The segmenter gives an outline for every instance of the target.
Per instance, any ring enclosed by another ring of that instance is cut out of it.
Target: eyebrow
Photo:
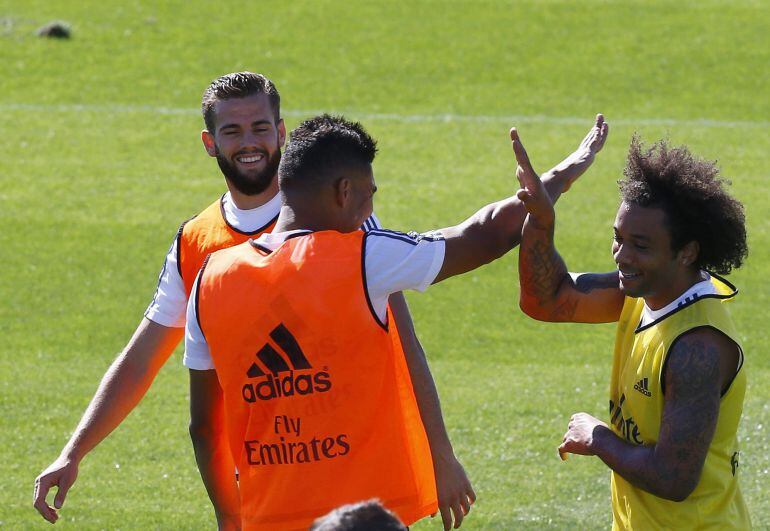
[[[650,241],[650,237],[640,234],[630,234],[629,237],[638,240],[640,240],[648,242]],[[615,234],[619,234],[617,227],[613,227]]]

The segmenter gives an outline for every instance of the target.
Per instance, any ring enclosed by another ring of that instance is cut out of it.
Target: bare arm
[[[649,446],[638,446],[629,443],[617,436],[603,423],[584,413],[574,415],[559,451],[598,456],[613,470],[635,486],[660,497],[675,501],[682,501],[690,495],[698,484],[705,459],[715,431],[719,412],[721,391],[728,385],[735,373],[737,362],[737,350],[734,344],[721,333],[708,329],[700,329],[687,334],[677,341],[669,354],[667,369],[664,376],[665,388],[665,402],[657,444]]]
[[[521,199],[515,196],[486,206],[461,224],[440,230],[446,241],[446,250],[444,263],[434,283],[467,272],[499,258],[519,244],[527,211]],[[541,184],[553,204],[591,165],[596,155],[603,146],[608,130],[602,116],[598,115],[594,125],[576,150],[556,166],[543,175]],[[515,130],[512,130],[511,136],[515,152],[518,135],[514,139]]]
[[[183,329],[166,327],[143,318],[127,346],[115,359],[103,377],[96,392],[69,441],[62,450],[59,457],[36,478],[34,506],[45,519],[53,523],[58,517],[56,510],[47,504],[46,497],[52,487],[57,485],[58,489],[54,504],[56,509],[61,508],[69,489],[76,479],[80,461],[118,426],[140,401],[153,381],[158,372],[176,347],[183,334]]]
[[[415,333],[410,313],[404,295],[400,292],[391,295],[389,299],[390,306],[398,329],[422,422],[425,428],[432,456],[438,496],[439,508],[445,530],[451,529],[454,515],[454,524],[457,529],[477,497],[460,462],[456,459],[444,422],[438,393],[422,347]]]
[[[200,474],[214,508],[218,524],[220,530],[240,529],[240,501],[238,487],[235,477],[236,468],[228,442],[225,427],[223,395],[215,370],[190,370],[190,433]]]
[[[522,238],[519,256],[520,307],[527,315],[543,321],[598,322],[613,322],[619,318],[624,298],[620,289],[617,271],[604,274],[570,274],[564,261],[557,251],[554,244],[555,213],[549,191],[534,171],[524,148],[514,130],[512,134],[514,151],[518,162],[517,175],[523,187],[517,194],[524,204],[528,213],[522,232]]]

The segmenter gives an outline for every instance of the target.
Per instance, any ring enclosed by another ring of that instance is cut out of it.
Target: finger
[[[68,491],[74,482],[66,476],[60,480],[58,490],[54,500],[54,507],[59,510],[63,505]]]
[[[521,201],[526,204],[528,202],[532,199],[532,197],[530,193],[523,189],[521,189],[516,192],[516,197]]]
[[[464,514],[466,515],[470,512],[471,508],[471,503],[467,496],[461,496],[460,503],[461,506]]]
[[[559,456],[562,461],[566,461],[568,459],[569,455],[569,453],[565,451],[561,450],[561,448],[560,447],[558,454],[559,452]]]
[[[531,171],[534,173],[526,151],[515,127],[510,130],[511,141],[512,139],[512,145],[517,162],[525,171]]]
[[[476,494],[471,485],[469,484],[467,488],[467,495],[471,501],[471,503],[475,503],[477,498]]]
[[[440,506],[440,512],[444,531],[449,531],[452,527],[452,520],[451,511],[449,506]]]
[[[596,117],[596,121],[595,123],[596,127],[601,129],[602,125],[604,122],[604,118],[603,114],[599,113]]]
[[[452,506],[452,511],[454,515],[454,530],[460,527],[463,521],[464,517],[464,513],[462,507],[459,503]]]

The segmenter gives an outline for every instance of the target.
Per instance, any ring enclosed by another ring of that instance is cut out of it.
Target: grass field
[[[625,151],[634,130],[650,141],[664,136],[718,162],[747,208],[751,257],[731,279],[742,291],[731,309],[745,342],[749,387],[740,433],[742,486],[756,528],[770,528],[769,367],[767,316],[770,263],[770,199],[766,159],[770,146],[770,3],[759,1],[449,1],[216,3],[199,1],[131,2],[0,0],[0,257],[0,527],[29,530],[48,526],[31,507],[33,480],[65,444],[109,363],[130,337],[152,295],[163,257],[180,222],[199,211],[225,190],[221,174],[200,146],[199,97],[211,79],[225,72],[246,69],[267,73],[279,87],[288,126],[318,111],[336,111],[361,120],[379,140],[381,153],[375,164],[378,215],[389,228],[424,230],[453,223],[516,189],[506,130],[516,124],[537,168],[544,170],[576,145],[598,111],[604,112],[613,130],[594,168],[558,204],[557,244],[573,270],[609,270],[611,228]],[[609,474],[596,458],[557,459],[556,451],[571,413],[582,410],[605,416],[613,326],[545,325],[526,319],[517,308],[516,252],[488,267],[409,298],[420,337],[428,353],[454,446],[480,497],[463,529],[595,529],[609,526]],[[135,413],[82,463],[78,484],[71,490],[57,529],[185,529],[214,527],[213,513],[197,473],[187,431],[187,375],[177,351]],[[56,18],[71,23],[74,37],[69,42],[38,39],[33,30]],[[439,529],[438,521],[428,521],[414,529]]]

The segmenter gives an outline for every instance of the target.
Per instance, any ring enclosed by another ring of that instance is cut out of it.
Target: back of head
[[[633,137],[624,174],[626,179],[619,181],[623,202],[663,209],[671,238],[673,251],[677,251],[692,240],[698,243],[699,252],[695,267],[726,275],[734,268],[740,267],[748,252],[743,205],[726,191],[726,182],[719,177],[719,171],[715,163],[697,158],[684,146],[670,147],[667,142],[662,140],[654,144],[648,149],[644,149],[638,137]]]
[[[280,119],[280,96],[273,82],[261,74],[249,72],[238,72],[224,75],[214,80],[204,92],[202,99],[202,112],[207,130],[213,133],[215,129],[214,114],[214,106],[217,101],[253,96],[261,94],[267,94],[277,124]]]
[[[279,186],[286,197],[314,191],[324,184],[331,183],[344,176],[368,170],[375,157],[377,151],[376,142],[365,130],[360,123],[348,121],[343,117],[324,114],[305,121],[291,132],[290,140],[281,161],[279,169]]]
[[[370,500],[360,503],[341,506],[315,521],[310,531],[403,531],[407,529],[394,514],[387,510],[376,500]]]

